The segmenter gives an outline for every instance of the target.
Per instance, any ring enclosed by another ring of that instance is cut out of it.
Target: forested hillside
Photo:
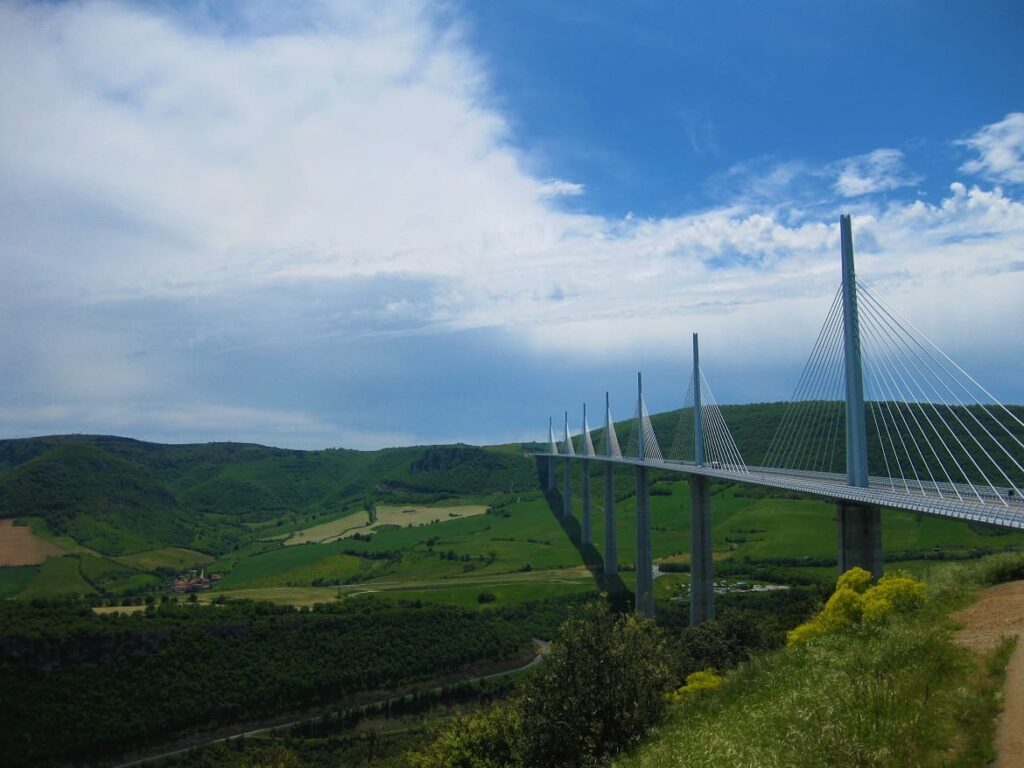
[[[194,445],[162,445],[115,437],[78,435],[0,441],[0,517],[30,517],[42,519],[52,534],[66,536],[105,555],[117,555],[169,545],[194,548],[212,554],[222,554],[240,545],[250,525],[297,514],[336,513],[361,505],[367,494],[380,501],[433,501],[449,496],[492,493],[536,486],[535,464],[518,453],[465,446],[412,447],[367,452],[347,450],[299,451],[229,443]]]

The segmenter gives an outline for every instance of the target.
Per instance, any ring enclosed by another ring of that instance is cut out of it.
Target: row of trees
[[[260,603],[212,607],[163,605],[133,616],[96,616],[78,606],[45,604],[4,606],[0,622],[0,734],[5,764],[16,766],[96,760],[195,731],[343,700],[356,692],[385,688],[448,674],[470,665],[527,655],[533,635],[551,631],[564,607],[540,605],[535,615],[507,608],[482,612],[444,606],[390,603],[368,599],[302,611]]]

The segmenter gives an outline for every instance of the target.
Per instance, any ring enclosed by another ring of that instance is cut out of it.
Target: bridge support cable
[[[814,471],[836,472],[835,460],[836,446],[842,434],[842,373],[841,340],[842,331],[841,290],[837,290],[809,357],[764,457],[763,466]]]
[[[874,334],[874,341],[878,344],[880,357],[889,365],[903,389],[899,391],[900,398],[906,406],[947,483],[959,500],[963,498],[951,476],[955,475],[963,479],[978,500],[983,500],[947,441],[947,437],[960,441],[950,430],[949,425],[923,392],[918,379],[908,363],[895,345],[886,328],[876,325],[877,320],[869,311],[864,314],[868,326]],[[941,431],[928,413],[929,406],[945,429]],[[957,470],[951,473],[946,457]],[[969,457],[961,444],[962,456]],[[937,491],[941,497],[941,490],[936,486]],[[941,453],[936,445],[941,446]]]
[[[704,433],[704,466],[710,462],[717,463],[719,467],[737,472],[747,473],[748,469],[726,423],[720,408],[703,373],[699,371],[701,388],[701,402],[702,422],[705,426]]]
[[[923,426],[912,401],[906,393],[906,383],[899,370],[886,355],[870,355],[884,385],[887,402],[892,402],[899,422],[894,424],[894,431],[901,436],[901,443],[906,446],[902,436],[906,435],[914,449],[914,453],[908,452],[906,457],[909,465],[914,468],[915,478],[925,473],[931,487],[939,497],[943,497],[942,489],[932,470],[935,463],[945,473],[928,433]],[[866,339],[874,343],[876,334],[870,323],[866,328]],[[922,441],[936,461],[930,461],[925,451],[921,446]],[[895,444],[890,444],[891,449],[895,449]],[[922,484],[922,493],[926,492]]]
[[[1024,428],[1024,421],[996,399],[996,398],[909,321],[894,309],[888,307],[879,300],[875,299],[878,304],[900,329],[918,346],[961,387],[985,414],[993,418],[994,422],[1019,449],[1024,450],[1024,441],[1008,427],[1006,423],[1014,423],[1020,428]],[[990,405],[995,410],[1004,412],[1004,419],[996,419],[989,410]],[[984,398],[972,393],[967,383],[971,384]],[[989,401],[986,405],[985,398]]]
[[[834,314],[826,319],[825,332],[816,359],[812,358],[810,370],[803,391],[797,394],[791,408],[800,415],[791,434],[789,448],[783,451],[781,466],[814,472],[839,473],[841,460],[837,455],[841,437],[845,440],[844,413],[844,369],[842,357],[842,319],[840,293],[836,292]]]
[[[700,398],[694,398],[694,383],[692,374],[673,437],[672,447],[666,457],[668,461],[697,464],[746,473],[748,469],[706,378],[700,371]],[[701,428],[701,438],[699,449],[696,434],[698,422]],[[700,402],[699,420],[694,412],[695,402]]]
[[[616,518],[615,514],[614,465],[608,461],[604,468],[604,546],[603,569],[606,585],[609,577],[618,573]],[[618,458],[622,456],[616,435],[610,408],[609,395],[606,391],[605,426],[603,453],[606,457]]]
[[[965,484],[982,503],[998,501],[1008,507],[1008,490],[1019,497],[1024,486],[1024,444],[1015,432],[1024,426],[1020,418],[999,402],[911,324],[862,286],[868,308],[886,343],[888,353],[902,361],[922,403],[926,404],[942,426],[941,430],[929,419],[929,424],[942,442]],[[952,445],[947,446],[943,433]],[[979,492],[978,486],[988,486]]]
[[[797,408],[804,411],[792,438],[792,444],[783,466],[796,469],[805,469],[811,471],[838,471],[838,466],[833,465],[838,437],[845,434],[845,428],[841,427],[845,412],[842,405],[844,401],[844,366],[842,356],[842,324],[841,303],[837,303],[837,311],[807,382],[806,388],[799,399]]]
[[[626,450],[626,455],[635,456],[643,460],[660,463],[664,461],[642,392],[642,381],[641,376],[638,372],[638,388],[640,389],[632,427]]]
[[[974,457],[973,452],[965,446],[960,436],[947,420],[933,398],[939,398],[941,405],[969,438],[973,438],[966,425],[955,410],[947,403],[941,403],[942,396],[935,386],[929,371],[921,365],[922,361],[918,358],[909,360],[914,371],[908,371],[908,376],[915,386],[922,398],[919,402],[928,405],[936,417],[941,423],[945,431],[957,445],[959,455],[969,461],[984,480],[994,495],[998,496],[998,492],[985,475],[983,470]],[[966,483],[978,499],[983,502],[982,497],[946,440],[925,412],[929,425],[936,433],[940,442]],[[882,329],[890,349],[898,345],[901,340],[892,333],[890,329],[883,325]],[[975,444],[990,461],[993,460],[983,445],[974,438]],[[931,391],[930,396],[921,385],[923,380]],[[911,347],[910,351],[917,357],[916,352]]]
[[[581,493],[581,529],[580,538],[582,546],[592,544],[591,508],[590,483],[590,462],[585,459],[581,461],[582,472]],[[586,403],[583,403],[582,455],[590,457],[595,455],[594,448],[587,419]]]
[[[547,490],[550,492],[555,490],[555,461],[552,456],[558,453],[557,442],[553,430],[553,419],[549,415],[549,426],[548,453],[552,455],[548,457],[547,466]]]
[[[689,384],[682,402],[679,418],[673,436],[673,441],[666,457],[669,461],[681,463],[695,463],[695,457],[693,381],[692,374],[689,379]]]

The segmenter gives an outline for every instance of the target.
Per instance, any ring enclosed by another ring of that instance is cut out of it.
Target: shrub
[[[875,586],[870,586],[870,574],[866,571],[856,567],[839,576],[837,588],[820,613],[809,621],[790,631],[787,635],[787,644],[798,645],[823,634],[834,632],[853,626],[876,624],[885,621],[891,613],[908,613],[919,609],[925,603],[925,584],[903,571],[897,571],[884,575]]]
[[[407,756],[409,768],[499,768],[513,764],[514,740],[520,729],[517,706],[497,704],[467,716],[456,716],[437,731],[433,739],[420,751]]]
[[[837,583],[837,590],[845,588],[850,589],[859,594],[863,594],[871,585],[872,576],[867,570],[855,566],[839,576]]]
[[[605,603],[593,603],[563,624],[561,642],[555,644],[540,672],[526,682],[520,700],[522,723],[519,756],[523,764],[532,767],[594,765],[641,736],[662,717],[666,704],[665,694],[671,683],[669,657],[664,637],[654,622],[632,614],[614,615]]]
[[[696,694],[706,691],[717,689],[723,684],[723,679],[714,669],[710,668],[692,673],[686,677],[686,684],[670,694],[669,698],[672,702],[677,702]]]
[[[665,694],[671,681],[666,644],[660,631],[652,621],[632,615],[614,615],[605,603],[593,603],[562,624],[560,641],[553,645],[542,666],[524,682],[522,690],[506,705],[497,705],[471,716],[455,718],[440,730],[432,741],[408,760],[414,768],[490,768],[498,766],[527,766],[531,768],[595,766],[630,742],[636,741],[663,716],[667,702]]]

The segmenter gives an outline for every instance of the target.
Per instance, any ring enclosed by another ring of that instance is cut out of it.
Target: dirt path
[[[978,601],[954,617],[964,625],[958,634],[958,641],[970,648],[982,651],[994,650],[1001,637],[1014,635],[1018,636],[1018,644],[1010,660],[1003,689],[1004,709],[999,719],[995,744],[997,755],[993,768],[1024,768],[1024,580],[1006,583],[984,590]]]

